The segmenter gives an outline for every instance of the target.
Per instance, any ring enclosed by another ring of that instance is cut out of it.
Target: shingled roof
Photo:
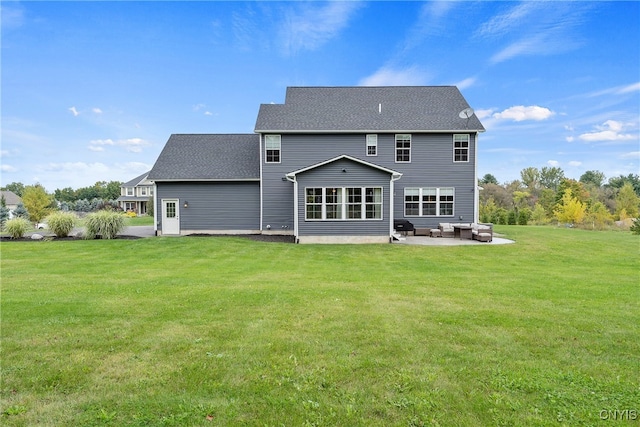
[[[259,152],[259,135],[255,134],[172,134],[169,139],[148,176],[148,180],[159,181],[189,180],[193,181],[204,180],[259,180],[260,175]]]
[[[397,86],[393,87],[288,87],[284,104],[261,104],[255,127],[255,132],[330,132],[334,131],[347,132],[382,132],[386,131],[427,132],[450,131],[485,131],[475,114],[468,119],[460,117],[460,112],[467,109],[469,105],[456,86]]]

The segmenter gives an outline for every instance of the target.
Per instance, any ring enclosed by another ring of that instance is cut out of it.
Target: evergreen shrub
[[[125,226],[125,217],[121,213],[107,210],[104,210],[88,214],[85,221],[86,230],[85,239],[94,239],[99,236],[103,239],[113,239],[122,231]]]

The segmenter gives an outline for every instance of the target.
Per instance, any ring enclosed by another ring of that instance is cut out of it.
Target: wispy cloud
[[[414,66],[403,69],[395,69],[387,67],[383,67],[370,76],[361,79],[359,83],[360,86],[396,86],[419,85],[423,85],[427,83],[429,79],[428,73],[415,66]]]
[[[640,161],[640,151],[635,151],[631,152],[625,153],[620,156],[621,159],[639,159]]]
[[[81,113],[75,108],[77,107],[73,106],[67,109],[72,113],[74,117],[76,117]]]
[[[284,9],[282,15],[279,34],[283,52],[288,56],[304,50],[314,50],[323,45],[336,36],[347,26],[350,19],[361,6],[360,2],[352,1],[331,1],[327,3],[303,2],[293,2]]]
[[[583,23],[585,11],[591,6],[575,3],[567,4],[559,2],[527,1],[510,7],[490,19],[479,27],[475,34],[476,38],[504,39],[502,38],[516,39],[491,56],[489,62],[494,65],[523,55],[549,55],[567,52],[581,45],[576,29]]]
[[[3,2],[0,5],[0,16],[1,20],[0,23],[3,30],[12,29],[21,27],[24,23],[25,16],[24,12],[24,8],[17,2]]]
[[[618,86],[613,87],[598,91],[590,93],[585,96],[589,97],[596,97],[604,95],[621,95],[640,91],[640,82],[636,82],[628,85]]]
[[[150,146],[152,144],[144,139],[138,138],[130,138],[128,139],[123,139],[115,141],[111,139],[104,139],[92,140],[89,144],[88,149],[95,152],[101,152],[105,151],[105,146],[117,146],[124,147],[125,150],[129,152],[138,153],[142,152],[144,147]]]

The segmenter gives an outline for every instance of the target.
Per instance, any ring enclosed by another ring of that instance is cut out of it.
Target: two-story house
[[[121,185],[121,194],[117,201],[120,207],[127,212],[134,212],[138,215],[146,215],[147,211],[147,205],[154,192],[154,187],[153,183],[147,180],[148,172],[145,173]]]
[[[156,185],[156,227],[158,234],[220,233],[262,233],[293,234],[298,242],[389,242],[394,231],[394,219],[407,219],[417,227],[434,228],[440,222],[476,222],[478,216],[477,159],[478,134],[485,130],[457,88],[452,86],[433,87],[288,87],[284,104],[261,104],[253,134],[219,135],[172,135],[147,178]]]

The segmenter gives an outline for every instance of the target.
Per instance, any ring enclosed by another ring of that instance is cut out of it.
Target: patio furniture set
[[[428,236],[434,238],[454,238],[472,240],[476,240],[482,242],[491,242],[493,239],[493,224],[489,223],[439,223],[438,228],[428,229],[430,228],[414,228],[414,236]]]

